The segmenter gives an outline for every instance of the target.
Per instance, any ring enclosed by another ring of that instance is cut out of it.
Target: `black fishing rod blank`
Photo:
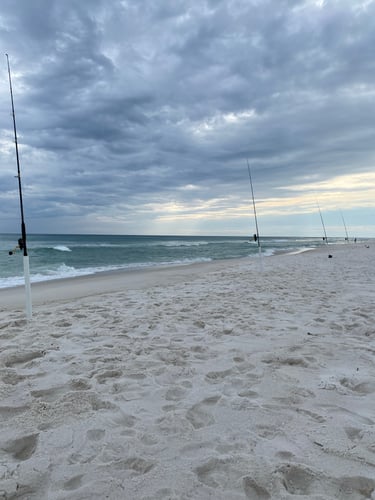
[[[251,189],[253,207],[255,222],[256,230],[256,234],[254,234],[254,241],[257,242],[260,261],[260,267],[262,271],[263,269],[262,259],[261,242],[259,232],[258,222],[257,217],[256,207],[254,194],[253,187],[251,172],[249,162],[247,159],[247,163],[249,178]]]
[[[346,234],[345,240],[348,244],[349,242],[349,238],[347,228],[343,214],[341,210],[340,211],[341,216],[345,231],[345,236]]]
[[[24,274],[25,280],[26,304],[26,315],[29,320],[32,316],[31,292],[29,266],[29,259],[27,249],[26,227],[25,223],[23,202],[22,191],[22,187],[19,156],[16,123],[11,75],[9,59],[8,54],[5,54],[7,59],[7,63],[9,82],[13,123],[16,156],[17,168],[17,173],[19,196],[20,203],[21,225],[21,238],[18,239],[18,247],[23,253]]]
[[[328,240],[325,226],[321,210],[318,202],[316,201],[319,212],[322,225],[324,233],[324,237],[323,239],[328,246]]]

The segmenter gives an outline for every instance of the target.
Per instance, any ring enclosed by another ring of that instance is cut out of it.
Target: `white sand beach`
[[[25,321],[23,289],[0,290],[0,499],[55,500],[123,499],[127,500],[254,499],[375,499],[375,246],[347,244],[294,255],[280,255],[264,259],[264,270],[261,274],[257,258],[140,272],[115,273],[32,285],[33,320]]]

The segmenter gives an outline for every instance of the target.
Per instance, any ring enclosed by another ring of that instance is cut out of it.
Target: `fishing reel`
[[[18,244],[16,246],[13,250],[9,251],[9,255],[13,255],[17,250],[18,249],[22,251],[24,248],[24,242],[22,238],[19,238],[18,240]]]

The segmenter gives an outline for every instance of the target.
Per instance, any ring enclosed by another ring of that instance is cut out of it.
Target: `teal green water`
[[[258,256],[258,245],[244,237],[164,236],[121,236],[99,235],[28,235],[27,241],[31,278],[31,282],[63,278],[119,269],[137,269],[158,266],[168,266],[215,260]],[[23,284],[23,263],[22,254],[19,250],[10,256],[8,251],[13,249],[17,243],[18,235],[0,235],[0,288]],[[262,252],[266,257],[278,252],[298,251],[319,246],[325,243],[319,238],[276,238],[268,237],[262,239]]]

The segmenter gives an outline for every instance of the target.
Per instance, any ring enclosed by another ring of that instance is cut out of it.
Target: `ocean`
[[[158,266],[170,266],[211,261],[219,259],[230,259],[247,257],[252,258],[258,256],[258,246],[253,240],[246,237],[164,236],[57,235],[28,235],[27,243],[30,266],[30,277],[32,282],[86,275],[105,271],[148,268]],[[10,256],[9,251],[15,248],[19,236],[12,234],[1,234],[0,239],[0,289],[24,284],[22,251],[18,250]],[[266,237],[261,240],[263,256],[270,256],[278,252],[299,252],[325,244],[320,238]],[[340,242],[344,243],[343,239],[331,239],[332,243]]]

